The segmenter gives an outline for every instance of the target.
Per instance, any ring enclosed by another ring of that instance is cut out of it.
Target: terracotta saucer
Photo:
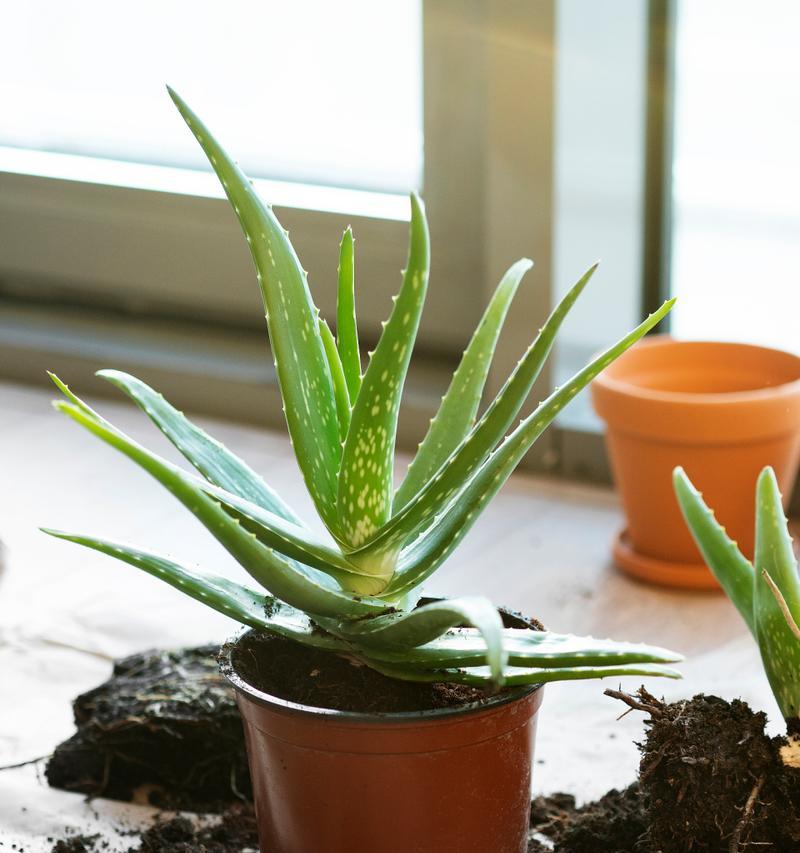
[[[612,552],[615,565],[626,573],[639,579],[660,585],[686,589],[720,591],[720,586],[703,562],[695,564],[664,561],[637,553],[633,548],[626,529],[622,529],[615,538]]]

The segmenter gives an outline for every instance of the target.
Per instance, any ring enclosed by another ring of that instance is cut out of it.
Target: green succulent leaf
[[[412,194],[409,255],[403,282],[390,317],[384,327],[376,348],[372,354],[353,408],[350,427],[343,450],[338,493],[339,534],[343,542],[351,548],[358,548],[386,522],[391,510],[395,440],[401,395],[427,289],[429,266],[429,234],[423,206],[417,195]]]
[[[83,408],[70,402],[57,402],[55,407],[139,465],[158,480],[197,517],[248,573],[271,593],[285,602],[312,615],[354,618],[385,612],[386,604],[363,597],[355,597],[331,586],[331,581],[325,576],[306,566],[285,558],[265,546],[185,474],[140,446],[101,418],[93,416],[92,410],[83,403]]]
[[[579,281],[560,302],[503,387],[471,432],[420,491],[399,510],[392,517],[370,541],[359,549],[365,552],[391,550],[409,539],[434,514],[441,511],[501,440],[523,405],[544,364],[562,322],[596,269],[596,264]]]
[[[404,542],[423,527],[429,528],[424,537],[401,556],[397,573],[383,594],[387,597],[413,588],[431,574],[462,540],[484,508],[506,481],[526,452],[562,408],[603,369],[656,325],[670,309],[675,300],[670,300],[635,329],[599,356],[561,387],[555,391],[515,428],[496,451],[489,456],[461,489],[459,482],[444,474],[424,501],[420,500],[408,505],[415,508],[386,539],[390,543]]]
[[[580,666],[602,666],[635,663],[670,663],[682,660],[681,656],[669,650],[647,645],[558,634],[546,631],[535,631],[504,628],[502,634],[502,644],[507,656],[507,666],[512,667],[558,668]],[[447,631],[439,636],[413,648],[394,649],[390,647],[363,645],[363,654],[387,663],[410,664],[430,668],[445,668],[487,665],[486,645],[478,632],[471,628],[458,627]],[[358,636],[351,636],[352,641],[360,647],[361,641]]]
[[[506,667],[503,677],[503,686],[510,687],[561,681],[614,678],[627,676],[681,678],[680,672],[671,668],[655,664],[629,664],[616,666],[597,667],[529,668]],[[489,667],[425,669],[407,665],[392,665],[370,659],[368,664],[389,677],[405,680],[416,681],[461,683],[476,687],[494,688],[496,683]]]
[[[278,551],[284,555],[324,572],[334,578],[345,589],[362,594],[373,595],[382,591],[386,584],[385,578],[378,577],[349,562],[340,550],[325,543],[308,530],[294,527],[263,508],[236,495],[209,484],[198,482],[198,487],[217,501],[263,544]]]
[[[136,456],[131,457],[163,483],[163,473],[167,472],[212,497],[228,510],[239,522],[263,544],[278,551],[285,556],[322,571],[335,579],[345,589],[369,595],[382,590],[386,582],[374,578],[348,562],[337,548],[331,547],[306,528],[295,523],[255,502],[208,482],[195,478],[143,447],[136,445]],[[214,455],[216,441],[205,436],[206,441],[199,441],[199,449],[204,452],[209,446],[212,454],[196,452],[191,443],[196,430],[159,395],[133,377],[113,371],[101,371],[100,374],[128,392],[153,420],[162,427],[168,436],[175,436],[176,447],[187,449],[199,463],[196,467],[204,473],[208,471],[218,480],[230,479],[234,486],[243,481],[226,476],[232,471],[238,475],[237,458],[231,455],[234,467],[229,467],[228,451],[222,448],[220,457]],[[134,447],[134,443],[72,393],[56,376],[53,381],[86,416],[104,425],[124,447]],[[269,497],[269,492],[259,489],[260,482],[253,474],[254,480],[244,480],[248,492],[254,492],[257,497]]]
[[[135,402],[196,470],[210,482],[223,489],[249,501],[295,525],[304,527],[303,522],[269,486],[237,456],[186,418],[184,414],[176,409],[159,393],[137,378],[118,370],[100,370],[97,375],[115,385]],[[54,381],[73,403],[80,404],[79,400],[51,373]]]
[[[337,345],[349,394],[351,405],[355,403],[362,381],[360,353],[356,316],[354,292],[354,239],[352,231],[349,226],[345,231],[341,242],[338,272],[337,315]]]
[[[407,650],[434,640],[454,626],[465,624],[473,626],[484,642],[485,657],[497,684],[501,684],[503,671],[507,658],[503,643],[503,624],[497,609],[488,599],[480,597],[463,597],[430,603],[405,613],[396,613],[348,624],[342,623],[339,628],[343,635],[361,648],[376,648],[390,650]]]
[[[306,277],[286,232],[281,226],[270,207],[259,198],[249,180],[213,137],[208,129],[177,94],[169,89],[172,99],[215,170],[232,205],[247,239],[256,268],[265,306],[270,338],[289,432],[306,485],[323,520],[331,530],[336,528],[337,474],[341,459],[341,447],[333,385],[317,321],[318,313],[310,294]]]
[[[504,628],[498,610],[485,598],[468,597],[411,607],[420,598],[416,589],[456,547],[489,501],[552,419],[603,368],[656,324],[672,306],[670,302],[556,391],[513,428],[550,351],[561,323],[596,269],[592,266],[557,306],[501,390],[476,423],[482,395],[497,340],[521,278],[532,263],[524,259],[507,271],[475,332],[404,481],[393,496],[394,453],[401,396],[427,290],[430,260],[428,227],[422,202],[412,193],[408,261],[394,306],[362,376],[354,293],[354,240],[348,227],[340,246],[335,339],[313,302],[306,276],[284,229],[239,168],[180,97],[170,89],[172,99],[215,170],[245,234],[256,267],[290,438],[305,484],[334,542],[315,536],[257,474],[144,383],[117,370],[99,373],[131,397],[200,474],[185,471],[139,445],[72,393],[56,376],[52,378],[67,398],[55,407],[148,472],[191,512],[268,595],[221,577],[197,573],[163,556],[90,536],[44,531],[127,562],[245,624],[296,642],[352,657],[388,675],[420,681],[455,681],[488,688],[563,680],[628,675],[679,676],[664,665],[679,658],[671,651],[648,646]],[[764,614],[782,613],[784,629],[797,629],[797,588],[786,589],[783,551],[761,574],[771,597]]]
[[[117,542],[42,528],[49,535],[87,547],[132,565],[165,582],[194,599],[240,623],[306,644],[334,651],[346,651],[348,646],[332,636],[314,630],[310,620],[298,611],[269,596],[223,577],[190,570],[165,557]]]
[[[345,438],[349,427],[351,414],[350,399],[342,364],[335,340],[331,331],[325,320],[320,317],[319,321],[320,331],[329,365],[335,396],[339,434],[342,442]]]
[[[754,607],[755,574],[752,566],[716,519],[713,512],[707,505],[682,468],[678,467],[673,471],[673,485],[683,516],[708,567],[738,610],[752,633],[756,634]]]
[[[772,468],[766,467],[759,477],[756,496],[755,595],[755,616],[756,634],[765,671],[776,699],[785,718],[790,719],[800,717],[800,645],[765,575],[770,578],[779,591],[795,625],[800,617],[800,581],[776,478]]]
[[[393,503],[393,512],[397,512],[416,495],[467,436],[474,423],[498,338],[512,300],[523,276],[533,265],[533,261],[522,259],[514,264],[502,278],[455,372],[438,412],[431,422],[429,429],[409,467],[405,478],[396,492]]]

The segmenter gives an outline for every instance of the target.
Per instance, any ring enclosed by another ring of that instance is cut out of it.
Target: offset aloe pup
[[[800,578],[776,477],[772,467],[765,467],[759,476],[756,489],[756,531],[754,564],[747,560],[717,520],[681,467],[676,469],[673,476],[676,495],[687,523],[708,566],[738,610],[756,640],[770,685],[790,732],[800,733],[800,594]],[[795,744],[798,753],[792,757],[800,767],[800,744]]]
[[[304,481],[331,538],[319,538],[257,474],[140,380],[112,369],[98,373],[133,399],[198,472],[191,474],[138,445],[53,378],[66,399],[56,403],[57,408],[149,472],[196,516],[255,580],[253,588],[189,569],[146,550],[92,537],[50,530],[46,532],[108,554],[144,570],[244,624],[307,645],[354,656],[381,673],[407,680],[458,682],[487,687],[626,675],[678,676],[664,664],[680,659],[675,653],[651,646],[504,628],[495,605],[482,597],[463,597],[417,606],[421,586],[449,557],[527,451],[560,410],[605,367],[658,323],[671,307],[670,301],[514,424],[552,346],[561,323],[595,270],[591,268],[557,306],[494,400],[478,418],[479,405],[497,338],[515,291],[532,262],[520,259],[504,276],[466,350],[442,404],[397,491],[393,483],[395,440],[402,392],[428,285],[429,235],[422,201],[412,194],[409,256],[392,312],[362,373],[354,303],[354,242],[349,229],[341,240],[335,336],[314,305],[305,273],[286,232],[243,173],[179,96],[170,95],[215,169],[245,233],[257,271],[289,434]]]

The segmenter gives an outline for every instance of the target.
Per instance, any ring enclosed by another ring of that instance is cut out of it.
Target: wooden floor
[[[126,459],[50,408],[51,394],[25,387],[0,384],[0,535],[7,549],[0,589],[0,766],[46,753],[72,730],[69,699],[107,676],[109,658],[151,646],[221,640],[235,631],[234,624],[130,567],[39,533],[40,525],[120,539],[169,553],[184,562],[236,574],[239,570],[202,527],[156,483]],[[704,691],[744,697],[777,716],[752,644],[736,612],[722,595],[666,591],[629,581],[609,566],[609,544],[622,519],[612,491],[515,475],[429,587],[433,593],[476,593],[536,616],[554,630],[652,642],[681,650],[687,657],[684,682],[650,682],[649,690],[673,697]],[[585,798],[633,780],[638,755],[631,741],[642,729],[634,714],[617,723],[621,708],[601,694],[607,683],[589,682],[548,686],[540,723],[536,789],[567,790]],[[284,435],[200,418],[206,428],[245,458],[306,518],[314,518]],[[44,790],[32,768],[0,773],[0,829],[27,837],[81,811],[81,798]],[[97,407],[124,430],[170,458],[177,458],[165,441],[137,409],[103,401]]]

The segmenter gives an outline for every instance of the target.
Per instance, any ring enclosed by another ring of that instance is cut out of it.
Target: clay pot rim
[[[800,356],[777,348],[730,341],[700,340],[676,340],[668,334],[649,336],[637,343],[637,348],[644,348],[694,346],[716,346],[734,349],[757,351],[778,355],[795,360],[798,364],[798,378],[787,382],[755,389],[724,392],[695,392],[655,390],[624,379],[614,377],[607,371],[601,372],[593,381],[592,386],[600,390],[624,395],[647,401],[697,406],[731,405],[786,396],[800,395]]]
[[[323,708],[297,703],[262,691],[250,684],[237,673],[232,662],[232,650],[245,636],[258,631],[254,628],[249,628],[238,634],[222,646],[219,658],[220,671],[236,690],[250,701],[278,712],[330,720],[338,723],[369,724],[408,724],[433,722],[439,720],[485,712],[522,699],[543,687],[543,683],[511,687],[482,701],[469,703],[455,707],[406,712],[366,713]]]

